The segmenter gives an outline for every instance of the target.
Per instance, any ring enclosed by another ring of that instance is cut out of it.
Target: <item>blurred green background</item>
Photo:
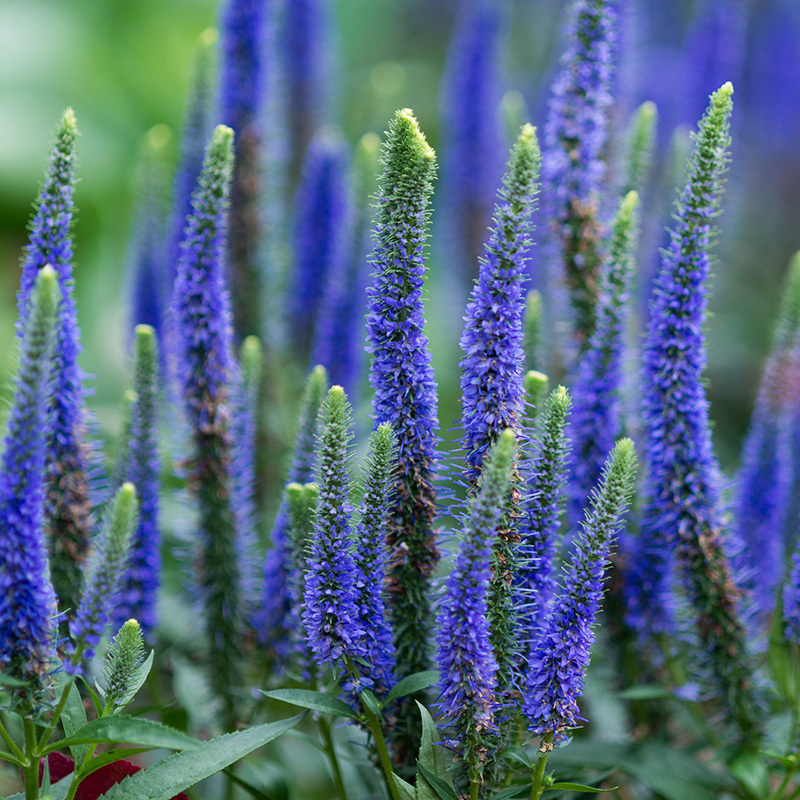
[[[83,368],[95,377],[92,404],[104,429],[111,430],[126,372],[124,290],[135,165],[143,137],[151,126],[163,122],[174,132],[180,131],[192,48],[197,35],[218,18],[214,0],[5,0],[0,5],[0,264],[0,350],[11,350],[20,254],[26,240],[26,225],[46,162],[52,128],[66,105],[74,107],[80,127],[76,239],[76,285],[84,347]],[[771,153],[759,144],[758,124],[744,124],[745,110],[737,108],[735,160],[732,166],[710,327],[709,377],[718,448],[725,466],[733,469],[768,342],[778,285],[792,249],[800,246],[796,228],[798,157]],[[439,82],[458,7],[456,0],[338,0],[333,7],[336,33],[336,118],[353,143],[367,130],[381,132],[394,108],[411,105],[434,146],[439,146]],[[543,102],[556,57],[565,4],[556,0],[507,0],[503,88],[524,93],[535,125],[544,126]],[[685,2],[640,2],[637,13],[651,21],[650,31],[638,41],[654,69],[633,71],[640,79],[655,75],[654,99],[668,103],[688,88],[669,74],[670,64],[679,56],[700,4]],[[446,310],[448,298],[431,296],[430,302],[438,378],[445,387],[442,429],[451,428],[456,414],[458,311]],[[752,30],[771,5],[752,2],[748,8]],[[645,85],[631,90],[623,112],[650,95]],[[0,368],[6,376],[13,359],[0,357]],[[661,130],[660,141],[669,142],[670,130]],[[434,242],[432,268],[440,256]]]

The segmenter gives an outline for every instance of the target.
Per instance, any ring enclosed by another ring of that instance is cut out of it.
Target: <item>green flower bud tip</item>
[[[217,44],[219,37],[218,30],[214,27],[209,27],[202,32],[198,38],[198,45],[204,48],[210,49]]]
[[[157,157],[163,154],[166,149],[172,141],[172,131],[167,125],[160,123],[150,128],[145,136],[145,144],[151,155]]]
[[[523,381],[524,390],[530,401],[535,407],[538,406],[540,400],[547,392],[549,384],[548,376],[541,372],[530,370],[525,375]]]
[[[250,386],[257,385],[260,383],[263,367],[263,349],[259,338],[251,335],[245,338],[242,344],[240,358],[245,381]]]
[[[796,340],[800,325],[800,251],[792,257],[784,285],[778,319],[775,331],[775,347],[786,347]]]
[[[411,153],[422,161],[435,161],[435,151],[428,143],[411,109],[406,108],[397,111],[395,115],[395,123],[398,134],[398,140],[404,140]]]
[[[111,643],[104,662],[103,671],[107,703],[107,707],[126,705],[132,698],[128,694],[137,671],[145,660],[145,650],[142,630],[137,620],[131,618],[121,626]]]
[[[637,191],[632,190],[625,195],[619,209],[617,217],[617,224],[615,227],[632,224],[634,216],[639,206],[639,195]]]
[[[56,273],[52,266],[47,264],[40,270],[37,282],[37,290],[39,294],[38,301],[42,309],[42,316],[49,316],[53,315],[59,299],[58,278]]]

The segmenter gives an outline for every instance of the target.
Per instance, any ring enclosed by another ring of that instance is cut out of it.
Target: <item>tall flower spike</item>
[[[743,562],[747,570],[745,583],[750,592],[748,604],[754,613],[753,624],[754,633],[764,634],[776,602],[776,590],[784,575],[786,550],[785,533],[791,500],[792,474],[792,438],[800,365],[800,254],[796,254],[790,266],[774,331],[772,349],[765,367],[750,425],[743,449],[742,467],[737,479],[735,517],[739,539],[744,545]],[[797,519],[789,522],[797,528]]]
[[[198,580],[205,617],[205,630],[212,683],[223,698],[229,723],[235,715],[233,692],[240,682],[242,618],[241,576],[239,571],[237,522],[233,504],[231,470],[232,447],[229,414],[229,389],[234,377],[230,304],[223,271],[225,225],[233,166],[233,130],[224,126],[216,127],[209,144],[199,182],[192,199],[193,212],[188,219],[173,295],[173,315],[176,331],[177,375],[182,391],[186,416],[191,430],[193,452],[187,466],[189,484],[198,499]]]
[[[167,196],[165,150],[171,138],[171,133],[165,125],[160,124],[151,128],[145,136],[137,172],[137,197],[129,249],[130,295],[130,317],[131,331],[140,323],[152,327],[158,337],[162,338],[162,323],[168,298],[166,293],[169,276],[166,265],[165,230]]]
[[[35,691],[46,674],[55,655],[54,645],[56,605],[49,574],[46,544],[43,535],[44,472],[49,426],[48,409],[52,387],[53,357],[59,289],[55,271],[48,265],[42,268],[29,301],[30,307],[22,337],[19,368],[15,383],[14,397],[4,441],[0,477],[0,605],[0,670],[12,678],[32,685]]]
[[[316,484],[310,483],[303,485],[296,483],[289,483],[285,491],[285,498],[288,509],[288,527],[287,532],[290,542],[288,549],[287,591],[289,599],[289,611],[287,617],[287,626],[294,659],[304,680],[312,680],[316,671],[303,621],[303,614],[305,607],[305,576],[307,556],[313,536],[314,522],[318,501],[319,490]]]
[[[800,646],[800,550],[796,550],[792,558],[792,565],[788,580],[783,588],[783,615],[786,637]]]
[[[227,0],[222,12],[221,29],[221,60],[219,98],[219,116],[222,122],[234,130],[236,158],[231,188],[230,226],[228,256],[228,278],[231,289],[234,327],[238,338],[261,333],[260,306],[263,295],[263,282],[258,260],[261,233],[259,195],[263,180],[261,159],[262,139],[260,113],[265,101],[267,85],[266,73],[268,49],[266,45],[268,26],[272,24],[272,0]]]
[[[136,488],[139,500],[138,524],[133,535],[126,569],[121,578],[121,587],[115,608],[114,625],[117,629],[130,618],[138,619],[146,639],[153,636],[157,621],[157,600],[161,571],[159,511],[160,463],[158,447],[159,397],[159,350],[155,331],[148,325],[138,325],[135,330],[134,371],[134,400],[130,410],[130,431],[127,457],[120,473],[120,481],[130,481]]]
[[[555,590],[555,574],[556,559],[560,548],[560,531],[562,507],[562,489],[565,482],[568,447],[565,430],[571,407],[571,400],[568,391],[560,385],[548,397],[538,418],[533,457],[523,464],[523,478],[526,495],[519,524],[520,540],[519,567],[516,580],[518,598],[517,607],[523,609],[525,624],[523,634],[526,644],[534,639],[550,608]]]
[[[82,673],[84,663],[91,659],[111,619],[115,605],[119,586],[129,549],[131,535],[137,523],[138,506],[136,488],[130,482],[124,483],[107,509],[103,529],[88,564],[84,593],[70,631],[71,640],[67,647],[69,657],[65,668],[72,673]]]
[[[352,510],[349,501],[349,464],[351,460],[352,418],[349,404],[342,388],[334,385],[329,391],[322,407],[316,472],[319,495],[313,535],[307,559],[305,578],[303,620],[311,649],[318,663],[332,666],[340,670],[344,667],[346,658],[363,655],[363,634],[355,604],[355,565],[350,550],[352,542],[351,518]]]
[[[499,706],[496,690],[498,664],[492,647],[488,614],[491,555],[497,528],[505,507],[515,456],[515,437],[510,428],[501,434],[487,459],[477,494],[471,501],[463,522],[463,537],[454,568],[450,574],[438,618],[437,631],[440,697],[438,701],[442,716],[449,730],[449,743],[464,759],[472,783],[483,783],[483,774],[489,754],[487,744],[489,735],[496,730],[495,713]]]
[[[671,563],[675,560],[690,599],[705,656],[721,689],[731,715],[745,738],[758,738],[760,728],[752,696],[751,669],[742,622],[737,615],[738,595],[725,551],[719,468],[713,453],[706,395],[702,377],[706,356],[703,326],[706,315],[710,252],[715,232],[712,220],[718,215],[728,154],[733,87],[728,83],[715,92],[699,125],[688,167],[688,181],[676,205],[676,223],[651,295],[651,315],[643,351],[643,416],[647,473],[639,548],[629,582],[628,624],[644,636],[655,637],[673,628],[670,588]]]
[[[347,182],[347,147],[340,134],[330,129],[324,129],[314,139],[309,147],[296,197],[293,241],[294,247],[294,268],[290,302],[292,336],[295,348],[304,359],[308,356],[326,290],[332,272],[341,269],[347,242],[347,227],[349,223],[349,202]]]
[[[394,683],[395,653],[391,628],[387,619],[383,590],[386,567],[385,529],[389,510],[390,491],[395,476],[397,451],[395,435],[390,425],[384,422],[375,430],[370,438],[368,454],[365,469],[364,489],[360,509],[360,520],[355,530],[356,605],[360,627],[363,631],[365,663],[361,667],[362,674],[369,680],[378,696],[384,696]]]
[[[633,115],[627,132],[623,166],[623,177],[620,193],[624,198],[631,191],[641,192],[645,186],[652,162],[653,150],[655,143],[658,114],[656,105],[650,101],[645,101],[636,111]]]
[[[82,566],[89,549],[90,515],[86,449],[83,441],[85,414],[83,375],[77,360],[81,350],[76,304],[73,294],[71,225],[74,213],[73,199],[76,123],[72,110],[67,108],[57,128],[50,163],[31,224],[30,242],[26,250],[17,302],[19,310],[18,335],[22,336],[31,307],[31,294],[40,270],[50,263],[58,274],[60,293],[54,359],[54,386],[51,400],[52,428],[47,452],[46,475],[45,527],[49,544],[53,584],[61,611],[75,609],[80,593]]]
[[[569,43],[561,61],[562,67],[553,84],[546,129],[546,145],[543,161],[543,183],[551,205],[546,209],[574,313],[574,336],[581,351],[586,345],[595,323],[595,309],[602,256],[598,246],[601,239],[600,196],[606,173],[603,157],[608,131],[608,112],[612,99],[613,54],[617,36],[617,0],[571,0],[567,36]]]
[[[346,245],[342,250],[340,259],[332,267],[320,306],[312,351],[312,362],[322,364],[328,369],[332,382],[342,386],[357,405],[362,379],[364,340],[363,313],[369,266],[367,258],[370,245],[368,239],[371,211],[370,199],[373,195],[378,170],[379,138],[372,132],[363,136],[357,146],[351,171],[352,194],[350,223],[347,227]]]
[[[561,591],[544,623],[543,631],[534,646],[528,668],[527,685],[523,703],[523,712],[528,719],[530,732],[547,737],[556,744],[567,740],[566,730],[576,726],[581,719],[577,700],[581,695],[594,637],[593,628],[603,595],[605,573],[611,549],[630,499],[636,468],[636,458],[633,442],[624,438],[615,446],[604,467],[601,483],[594,493],[573,552],[565,568]]]
[[[103,684],[105,695],[106,708],[120,710],[132,700],[135,693],[135,681],[146,658],[143,633],[137,619],[129,619],[119,627],[109,646],[103,665]]]
[[[370,382],[374,390],[373,409],[376,426],[388,421],[397,435],[399,458],[397,477],[390,502],[391,514],[387,530],[387,546],[390,552],[388,578],[391,618],[397,652],[398,674],[405,675],[425,669],[429,662],[428,649],[431,577],[439,558],[433,525],[435,513],[434,468],[437,430],[436,387],[424,323],[422,291],[425,273],[424,248],[430,198],[435,170],[435,155],[425,139],[410,109],[399,110],[391,121],[382,153],[383,173],[380,179],[375,221],[374,282],[368,291],[367,350],[371,355]]]
[[[214,93],[215,53],[218,37],[217,29],[207,28],[200,36],[195,47],[194,61],[189,83],[188,98],[181,136],[178,162],[173,181],[172,209],[169,224],[170,230],[166,256],[168,265],[168,286],[164,289],[171,292],[180,256],[180,248],[188,216],[192,213],[191,198],[200,174],[206,145],[212,129],[211,116],[212,102]]]
[[[290,582],[299,580],[293,573],[290,546],[287,536],[289,521],[287,499],[284,491],[271,533],[271,546],[266,555],[263,572],[262,608],[254,623],[261,643],[271,648],[280,665],[289,657],[289,617],[292,607],[289,589]],[[285,484],[295,483],[302,484],[312,480],[315,457],[314,452],[320,409],[328,388],[328,378],[324,367],[318,365],[311,372],[306,382],[301,400],[297,431]]]
[[[572,392],[573,406],[569,435],[572,443],[568,516],[571,526],[576,527],[581,520],[589,493],[600,477],[604,463],[622,429],[622,388],[626,331],[630,308],[629,300],[634,268],[634,259],[638,238],[638,194],[632,190],[621,202],[613,223],[607,261],[602,265],[595,328],[589,339],[585,354],[579,362]]]
[[[459,281],[466,287],[477,277],[480,256],[483,251],[483,233],[491,224],[492,202],[502,171],[502,148],[500,140],[499,102],[499,52],[501,25],[499,5],[491,0],[463,0],[455,33],[449,49],[442,93],[444,143],[443,186],[448,243]]]
[[[254,336],[248,336],[242,343],[239,368],[232,401],[233,410],[232,429],[233,450],[232,463],[233,501],[237,522],[239,557],[243,599],[250,606],[254,608],[258,601],[259,578],[256,567],[258,546],[257,469],[257,438],[263,368],[263,355],[260,340]]]
[[[285,84],[284,97],[288,125],[289,167],[292,186],[296,184],[312,136],[326,116],[324,111],[331,89],[329,77],[332,73],[328,49],[331,38],[328,4],[320,0],[294,0],[283,4],[283,13],[279,24],[278,45],[282,76]]]
[[[494,223],[480,266],[480,272],[466,309],[465,323],[460,342],[464,356],[461,361],[462,416],[461,421],[468,479],[473,483],[478,478],[483,460],[502,431],[516,426],[522,405],[523,333],[523,284],[526,278],[526,254],[533,228],[532,216],[539,187],[538,180],[540,157],[535,128],[525,124],[513,148],[494,211]]]

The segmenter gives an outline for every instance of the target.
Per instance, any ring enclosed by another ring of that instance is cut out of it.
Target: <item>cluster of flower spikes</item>
[[[450,574],[438,616],[437,636],[440,677],[438,704],[452,743],[462,755],[472,778],[482,773],[488,758],[487,735],[498,730],[494,714],[501,705],[496,696],[498,663],[491,637],[489,608],[492,551],[499,523],[504,510],[515,461],[516,439],[509,428],[500,435],[485,462],[477,492],[472,498],[462,520],[463,537],[453,570]]]
[[[384,694],[394,682],[394,664],[391,632],[386,619],[382,596],[385,555],[383,533],[388,513],[389,480],[393,472],[395,447],[394,435],[389,425],[380,425],[371,438],[360,523],[353,529],[353,510],[349,503],[352,420],[350,405],[342,387],[334,386],[329,390],[320,412],[316,470],[317,497],[313,535],[305,558],[303,623],[311,650],[318,664],[331,666],[346,673],[345,688],[350,694],[365,686]]]
[[[713,454],[706,396],[702,378],[706,357],[704,327],[714,217],[718,215],[729,146],[729,121],[732,108],[732,86],[727,83],[713,94],[699,126],[689,164],[687,183],[676,205],[676,225],[653,287],[650,318],[643,354],[643,415],[647,472],[641,530],[633,566],[627,581],[628,623],[646,641],[675,630],[671,577],[675,565],[695,613],[698,633],[714,678],[721,689],[734,721],[745,738],[758,738],[760,727],[752,693],[752,667],[746,644],[746,633],[738,612],[738,596],[723,530],[719,468]]]
[[[562,58],[562,67],[553,84],[546,129],[543,159],[543,182],[548,200],[547,213],[575,315],[574,332],[578,344],[583,350],[594,327],[601,257],[598,246],[602,238],[599,216],[601,191],[606,171],[603,157],[608,133],[608,111],[612,101],[613,54],[617,36],[617,0],[573,0],[570,6],[567,33],[568,46]]]
[[[21,338],[31,309],[31,296],[40,270],[48,263],[54,268],[59,278],[60,296],[55,347],[54,389],[51,398],[52,428],[47,449],[45,521],[51,559],[52,577],[60,609],[75,609],[80,595],[82,565],[88,553],[90,533],[90,503],[87,471],[88,455],[83,439],[85,423],[85,392],[78,357],[81,350],[75,300],[73,295],[71,226],[74,212],[73,200],[75,149],[77,127],[73,111],[67,108],[58,126],[49,166],[37,203],[31,226],[30,242],[26,250],[17,302],[19,311],[18,334]]]
[[[229,297],[224,278],[224,241],[230,184],[233,170],[233,130],[224,126],[216,127],[208,146],[198,185],[192,197],[193,213],[188,216],[173,292],[172,309],[175,331],[176,369],[186,416],[191,432],[193,452],[187,465],[189,485],[197,496],[198,520],[197,584],[201,594],[212,681],[223,697],[229,722],[234,714],[233,690],[241,681],[240,651],[242,628],[240,553],[231,471],[230,387],[236,380],[236,365],[232,351],[233,340]]]
[[[263,589],[261,606],[254,623],[261,644],[271,648],[278,668],[284,667],[290,657],[293,626],[290,617],[296,602],[290,587],[302,585],[302,577],[298,572],[288,534],[289,524],[289,508],[287,496],[284,490],[270,536],[271,546],[267,552],[263,569]],[[309,483],[312,479],[315,459],[315,451],[320,409],[328,388],[328,376],[323,366],[317,366],[311,372],[306,381],[301,401],[297,430],[285,485]]]
[[[531,731],[558,745],[567,739],[566,731],[576,726],[581,717],[577,699],[581,694],[594,638],[593,628],[604,591],[604,577],[612,545],[629,502],[636,468],[636,457],[633,443],[627,438],[616,444],[605,465],[599,489],[592,494],[584,522],[565,567],[561,590],[543,624],[542,630],[532,649],[528,667],[523,707]]]
[[[137,619],[147,639],[154,635],[157,621],[157,599],[161,571],[159,511],[160,465],[158,442],[159,404],[159,350],[154,328],[139,324],[134,331],[133,394],[129,412],[128,428],[118,458],[116,484],[128,481],[136,487],[139,499],[138,524],[132,539],[127,565],[115,605],[114,616],[114,629],[118,628],[131,618]]]
[[[427,668],[431,578],[439,557],[433,525],[436,508],[433,484],[438,423],[436,410],[437,394],[427,337],[424,332],[423,291],[425,268],[423,252],[436,158],[410,110],[402,109],[392,118],[382,152],[383,173],[379,181],[375,221],[375,249],[371,257],[374,268],[373,285],[368,289],[367,350],[371,355],[370,382],[374,390],[373,407],[375,424],[390,423],[398,439],[399,463],[390,503],[391,512],[388,525],[390,614],[394,633],[399,674],[410,674]]]
[[[527,275],[527,253],[531,242],[532,220],[539,188],[540,154],[535,129],[525,124],[512,150],[494,212],[494,221],[467,309],[460,345],[464,355],[460,363],[461,371],[463,448],[467,467],[466,474],[470,489],[474,491],[486,455],[505,428],[518,428],[523,405],[523,288]],[[502,691],[510,690],[512,673],[519,640],[512,582],[517,570],[519,534],[516,523],[519,512],[519,477],[515,466],[505,510],[499,522],[494,544],[489,612],[493,649],[500,669],[499,682]]]
[[[771,352],[767,361],[743,449],[742,467],[737,477],[735,515],[738,536],[743,546],[742,561],[745,566],[744,585],[749,592],[748,603],[751,631],[762,643],[776,599],[776,591],[784,576],[787,542],[793,538],[798,521],[790,518],[791,495],[793,474],[793,434],[800,377],[800,253],[790,265],[775,326]]]
[[[0,478],[0,522],[3,532],[0,542],[0,665],[4,673],[17,680],[40,687],[54,657],[54,625],[56,602],[49,574],[46,543],[43,535],[44,471],[49,430],[48,413],[51,391],[59,288],[55,271],[47,264],[41,270],[29,298],[30,305],[23,331],[20,353],[20,364],[3,448]]]

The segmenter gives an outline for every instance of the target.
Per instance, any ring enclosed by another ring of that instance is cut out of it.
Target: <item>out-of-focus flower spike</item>
[[[590,492],[599,480],[606,459],[623,430],[621,389],[623,376],[626,331],[630,308],[629,299],[635,266],[634,257],[638,240],[638,194],[632,190],[622,199],[613,223],[607,260],[602,267],[595,328],[591,335],[585,352],[579,363],[572,391],[573,405],[569,433],[572,444],[568,508],[568,520],[574,528],[579,524]]]
[[[720,470],[714,456],[703,375],[706,353],[703,329],[707,306],[707,287],[715,229],[713,222],[719,212],[728,155],[733,86],[728,82],[711,95],[709,106],[700,122],[688,168],[688,180],[676,204],[675,226],[653,287],[650,318],[643,353],[643,419],[647,465],[645,499],[637,555],[628,580],[628,624],[648,640],[674,630],[669,579],[674,562],[690,599],[705,662],[709,665],[732,718],[745,740],[756,741],[762,729],[753,696],[752,665],[746,645],[746,632],[739,615],[739,593],[731,570],[724,533]]]
[[[788,580],[783,589],[783,619],[787,638],[800,646],[800,550],[796,550],[792,557],[792,564]]]
[[[391,629],[387,617],[383,592],[386,563],[385,533],[391,488],[394,482],[396,467],[396,438],[390,424],[382,423],[371,435],[365,469],[364,488],[360,509],[360,520],[355,530],[356,545],[355,554],[356,579],[355,583],[356,607],[364,639],[364,663],[361,667],[362,673],[371,683],[378,697],[384,696],[395,682],[395,650]]]
[[[289,610],[287,620],[288,633],[293,655],[302,677],[307,680],[311,680],[317,671],[315,667],[303,619],[303,614],[305,607],[305,574],[307,566],[307,557],[313,537],[315,517],[320,491],[315,483],[302,484],[290,483],[286,486],[285,499],[288,510],[288,521],[287,532],[289,540],[288,551],[287,590],[289,598]]]
[[[632,493],[636,467],[636,455],[632,441],[624,438],[614,448],[605,465],[600,485],[594,492],[572,554],[564,570],[562,588],[547,618],[537,620],[543,631],[534,644],[528,669],[523,711],[528,720],[530,731],[558,744],[566,740],[566,731],[576,726],[581,719],[577,699],[582,695],[584,680],[594,638],[593,628],[603,595],[605,574],[612,546],[620,527]]]
[[[289,521],[287,500],[284,492],[271,533],[271,546],[266,555],[263,573],[262,608],[254,620],[261,644],[270,648],[276,659],[279,669],[285,663],[290,653],[289,643],[289,617],[292,607],[289,590],[290,582],[299,580],[300,576],[293,575],[290,545],[287,536]],[[285,484],[295,483],[302,484],[309,482],[313,478],[314,451],[318,427],[319,412],[328,388],[327,371],[321,366],[316,366],[307,378],[301,400],[298,427]]]
[[[410,109],[402,109],[392,118],[381,155],[384,171],[380,179],[375,217],[375,247],[371,259],[374,269],[373,285],[368,289],[367,350],[371,355],[370,382],[374,390],[373,406],[375,426],[388,422],[397,435],[399,458],[397,477],[390,504],[391,512],[388,528],[390,615],[395,638],[398,674],[404,675],[423,670],[429,665],[428,631],[431,614],[431,578],[439,557],[434,529],[435,505],[434,477],[437,434],[437,393],[428,341],[424,331],[423,287],[425,274],[424,248],[432,183],[435,172],[435,154],[424,137]]]
[[[149,325],[140,325],[135,328],[133,376],[134,380],[133,402],[130,408],[130,422],[126,461],[120,473],[120,481],[130,481],[136,488],[139,501],[138,525],[133,535],[126,569],[121,578],[119,594],[115,608],[114,627],[118,628],[132,617],[138,620],[146,638],[150,639],[154,634],[157,622],[157,597],[160,583],[161,563],[160,549],[161,539],[159,515],[160,463],[158,447],[159,403],[159,350],[156,332]]]
[[[330,11],[327,3],[322,0],[295,0],[282,4],[282,13],[279,19],[277,40],[286,107],[289,172],[292,185],[296,185],[309,144],[316,130],[327,118],[327,106],[335,87],[331,86],[331,61],[330,44],[332,37]]]
[[[219,36],[216,28],[209,28],[201,33],[195,46],[194,61],[189,81],[188,98],[180,141],[178,163],[173,179],[172,206],[169,224],[169,238],[166,254],[168,283],[163,290],[171,292],[177,270],[181,244],[188,217],[192,212],[191,198],[200,174],[206,146],[212,130],[212,110],[216,69],[216,48]]]
[[[525,99],[521,92],[514,90],[508,90],[503,96],[500,102],[500,109],[507,140],[514,142],[520,129],[531,116]]]
[[[123,394],[121,406],[121,429],[117,442],[114,457],[114,467],[110,482],[110,490],[115,491],[125,482],[129,467],[130,461],[131,428],[132,422],[133,408],[137,398],[134,389],[128,389]]]
[[[75,619],[70,628],[70,641],[67,646],[68,658],[65,668],[71,673],[81,673],[86,662],[91,659],[111,619],[114,610],[120,582],[128,553],[132,533],[137,524],[138,506],[136,489],[132,483],[126,482],[120,488],[107,510],[100,538],[88,563],[84,594],[79,605]]]
[[[166,292],[169,280],[165,246],[165,225],[167,217],[167,192],[165,152],[172,135],[165,125],[160,124],[151,128],[145,136],[137,176],[137,193],[132,232],[129,246],[130,298],[130,331],[140,324],[151,326],[160,340],[163,335],[163,321],[169,296]]]
[[[332,383],[341,385],[356,402],[362,378],[364,342],[365,334],[363,324],[364,308],[369,272],[368,252],[370,247],[368,237],[371,214],[370,199],[374,193],[379,164],[380,140],[373,132],[363,136],[356,148],[351,175],[352,192],[348,208],[345,246],[337,263],[333,265],[321,303],[312,352],[312,362],[322,364],[328,369]]]
[[[363,633],[355,602],[356,567],[351,553],[352,539],[351,519],[352,511],[349,500],[349,468],[351,459],[352,419],[349,402],[341,386],[332,386],[321,408],[316,471],[316,482],[319,492],[313,535],[308,553],[305,576],[303,620],[310,647],[318,663],[343,670],[347,658],[364,656]]]
[[[523,377],[523,385],[525,401],[528,412],[526,416],[530,420],[535,420],[541,410],[542,399],[546,397],[549,391],[549,379],[547,375],[541,372],[534,370],[528,370]],[[529,424],[526,426],[531,428],[536,427]]]
[[[231,432],[233,443],[232,467],[233,503],[237,521],[237,536],[243,600],[249,607],[246,612],[249,619],[258,602],[260,583],[260,577],[257,565],[258,537],[257,478],[257,438],[261,388],[264,363],[260,340],[254,336],[248,336],[242,343],[239,368],[235,384],[232,390],[232,423]]]
[[[543,313],[541,292],[534,289],[529,291],[526,297],[525,310],[523,318],[523,342],[524,366],[525,372],[534,371],[542,367],[543,362],[542,345],[542,317]]]
[[[75,609],[81,590],[82,566],[89,549],[90,527],[90,509],[87,471],[88,455],[84,441],[85,425],[85,394],[82,371],[77,363],[81,348],[76,306],[73,292],[71,227],[74,214],[73,200],[75,151],[77,125],[72,109],[66,109],[57,127],[49,166],[31,224],[30,241],[24,256],[20,288],[17,299],[19,311],[18,336],[22,335],[31,307],[31,294],[40,270],[49,263],[58,274],[60,293],[54,360],[54,388],[51,400],[52,429],[48,447],[46,468],[47,482],[45,509],[45,524],[49,546],[52,578],[60,610]]]
[[[600,195],[607,174],[603,157],[608,135],[608,114],[612,101],[613,59],[617,36],[617,0],[572,0],[568,10],[567,47],[561,61],[562,66],[553,84],[546,129],[545,148],[543,156],[543,183],[549,203],[546,213],[551,225],[559,263],[558,276],[565,278],[574,314],[573,333],[580,351],[585,348],[595,323],[595,310],[602,257],[599,246],[602,239],[602,226],[600,220]]]
[[[233,130],[224,126],[216,127],[208,146],[198,185],[192,197],[193,213],[189,216],[173,293],[173,315],[176,339],[177,375],[193,443],[187,477],[197,499],[199,517],[198,524],[197,581],[202,597],[211,682],[224,701],[227,722],[233,724],[235,717],[234,691],[241,683],[241,644],[243,616],[237,523],[233,502],[233,482],[230,474],[232,449],[230,413],[230,387],[234,381],[236,367],[232,353],[233,337],[229,297],[224,277],[224,243],[230,186],[233,170]]]
[[[775,605],[777,588],[783,578],[785,565],[787,522],[796,529],[798,520],[789,520],[793,471],[792,454],[793,425],[796,421],[797,396],[800,385],[800,254],[796,254],[791,263],[784,287],[773,336],[772,349],[765,367],[748,432],[743,446],[742,467],[737,478],[735,516],[739,539],[744,545],[742,561],[746,569],[745,587],[750,591],[748,606],[753,615],[752,626],[754,634],[763,636]]]
[[[502,153],[499,112],[499,49],[501,29],[500,5],[492,0],[462,0],[457,27],[449,50],[442,95],[444,141],[442,151],[444,155],[442,187],[447,218],[447,240],[459,280],[467,287],[477,277],[479,261],[484,246],[484,232],[492,221],[492,200],[502,173]]]
[[[513,148],[494,211],[494,221],[480,266],[480,271],[467,306],[460,346],[464,354],[459,365],[461,369],[462,411],[461,421],[468,479],[474,483],[478,478],[484,457],[504,429],[515,427],[522,407],[523,333],[523,284],[527,277],[525,253],[533,230],[532,218],[539,188],[538,179],[541,159],[535,128],[525,124]]]
[[[658,112],[655,103],[647,101],[640,105],[633,115],[628,128],[622,168],[622,180],[620,194],[624,198],[630,191],[643,192],[652,163],[653,150],[655,143],[658,118]]]
[[[4,441],[0,474],[0,660],[0,668],[4,674],[30,685],[34,695],[38,693],[55,657],[56,603],[49,573],[46,542],[43,534],[46,454],[50,425],[48,411],[53,384],[53,362],[59,295],[57,275],[52,266],[44,265],[39,272],[37,281],[28,299],[29,307],[20,347],[20,359],[13,400]]]
[[[524,632],[526,643],[535,640],[537,626],[541,625],[549,612],[555,589],[555,565],[561,542],[560,531],[562,508],[562,491],[566,478],[566,464],[569,450],[565,430],[571,407],[569,392],[560,385],[548,397],[538,417],[533,457],[523,463],[522,476],[526,494],[519,523],[520,543],[519,566],[515,580],[518,598],[517,607],[524,610]]]
[[[259,196],[263,183],[263,137],[261,113],[267,96],[268,82],[267,78],[269,49],[267,43],[274,12],[272,0],[227,0],[222,10],[220,27],[221,45],[219,100],[219,117],[221,122],[233,129],[235,136],[235,167],[232,181],[227,273],[231,293],[234,327],[238,340],[261,333],[261,303],[264,294],[263,275],[258,263],[262,232]]]
[[[293,241],[294,247],[294,272],[289,302],[293,346],[303,359],[308,357],[326,293],[333,272],[342,269],[347,247],[347,227],[350,223],[350,213],[347,180],[348,156],[346,144],[337,130],[325,128],[313,139],[309,147],[296,197]]]
[[[464,760],[472,783],[484,784],[486,769],[493,756],[488,745],[491,734],[497,731],[496,712],[501,704],[496,694],[498,665],[492,644],[488,617],[492,553],[496,531],[505,507],[515,458],[515,437],[513,431],[507,429],[498,438],[487,458],[478,489],[462,521],[463,537],[454,568],[450,574],[438,617],[437,634],[440,696],[438,702],[442,716],[449,731],[449,743]]]

